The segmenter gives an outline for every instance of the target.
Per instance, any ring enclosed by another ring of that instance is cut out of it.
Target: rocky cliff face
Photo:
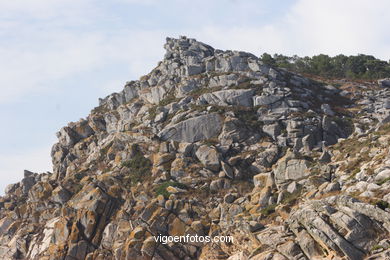
[[[127,83],[122,91],[102,99],[86,118],[62,128],[58,133],[58,142],[52,148],[53,173],[38,174],[26,171],[23,181],[7,186],[6,195],[0,199],[0,259],[11,259],[242,259],[390,259],[390,158],[389,147],[390,91],[384,83],[337,81],[319,79],[315,80],[265,65],[254,55],[243,52],[217,50],[196,40],[183,37],[179,39],[167,39],[165,58],[147,75]],[[232,235],[235,243],[179,243],[159,244],[151,237],[159,235]]]

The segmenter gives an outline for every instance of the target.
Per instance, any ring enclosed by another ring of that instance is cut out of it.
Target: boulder
[[[277,183],[281,183],[292,180],[301,180],[301,179],[310,175],[309,164],[307,160],[295,158],[293,154],[289,152],[284,157],[279,160],[274,170],[275,178],[275,179]]]
[[[281,134],[281,129],[278,123],[273,123],[275,124],[265,125],[263,127],[263,132],[269,135],[275,140],[277,139],[277,136]]]
[[[253,97],[253,105],[256,106],[266,106],[270,105],[279,101],[283,98],[283,96],[271,95],[263,95],[261,96],[257,96]]]
[[[210,147],[206,145],[202,145],[197,149],[196,153],[195,153],[200,162],[207,168],[215,172],[217,172],[220,168],[220,162],[218,153],[215,149]]]
[[[209,189],[210,187],[210,191],[216,192],[222,189],[225,189],[230,188],[230,182],[226,181],[226,179],[216,179],[218,180],[213,180],[210,184]]]
[[[334,116],[335,114],[329,104],[322,104],[321,107],[322,112],[327,115],[330,116]]]
[[[224,202],[230,204],[234,202],[237,198],[237,194],[235,193],[229,193],[225,195],[224,198]]]
[[[342,128],[334,121],[328,116],[324,116],[322,120],[322,124],[323,134],[322,138],[325,143],[325,145],[332,145],[337,143],[339,138],[344,138],[347,136]]]
[[[390,87],[390,78],[386,78],[382,79],[379,79],[378,81],[378,85],[383,88],[387,88]]]
[[[375,180],[376,182],[380,182],[386,180],[386,179],[390,179],[390,169],[384,169],[384,170],[380,172],[375,176]]]
[[[46,199],[51,195],[53,189],[51,185],[47,182],[38,182],[31,188],[28,194],[30,202],[38,202]]]
[[[193,118],[191,118],[173,125],[168,125],[157,135],[163,140],[172,140],[180,142],[187,142],[191,143],[211,138],[217,135],[221,132],[222,126],[222,120],[220,116],[216,113],[209,114],[200,116]]]
[[[59,186],[55,188],[52,193],[51,200],[58,203],[63,204],[68,201],[71,197],[72,194],[66,189],[61,186]]]
[[[224,162],[220,163],[222,164],[222,169],[224,173],[224,175],[231,179],[234,179],[234,171],[232,167],[226,163]]]
[[[14,183],[16,184],[8,184],[5,189],[5,194],[9,194],[15,192],[18,187],[19,189],[20,184],[18,183]]]

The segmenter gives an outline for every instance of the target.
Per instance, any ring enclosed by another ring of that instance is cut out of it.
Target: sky
[[[0,0],[0,195],[7,185],[22,180],[24,168],[36,172],[52,171],[50,153],[51,147],[56,141],[56,132],[70,121],[76,121],[87,116],[91,109],[98,105],[98,98],[122,90],[126,81],[135,80],[152,70],[163,57],[165,38],[183,35],[199,40],[216,48],[248,51],[258,56],[265,52],[289,55],[311,56],[321,53],[331,55],[343,54],[347,55],[370,54],[387,61],[390,59],[390,17],[387,13],[390,8],[390,0],[380,0],[206,0],[191,1],[182,0]]]

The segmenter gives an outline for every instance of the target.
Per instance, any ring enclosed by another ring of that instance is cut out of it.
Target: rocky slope
[[[167,39],[165,57],[148,75],[127,83],[122,91],[102,99],[86,118],[62,128],[58,133],[58,142],[52,148],[53,172],[39,174],[26,171],[23,181],[7,186],[6,195],[0,198],[0,259],[7,259],[228,259],[232,260],[295,259],[390,259],[390,150],[390,96],[389,81],[371,82],[353,82],[342,80],[311,79],[279,69],[266,66],[254,55],[243,52],[218,50],[195,40],[182,37],[178,39]],[[202,235],[232,235],[235,243],[170,243],[166,245],[156,243],[152,235],[169,235],[197,234]]]

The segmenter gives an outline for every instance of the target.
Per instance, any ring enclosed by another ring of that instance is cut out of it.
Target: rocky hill
[[[126,84],[121,92],[112,94],[101,100],[87,118],[67,125],[58,132],[58,142],[52,148],[53,172],[40,174],[27,171],[21,182],[7,186],[6,195],[0,198],[0,259],[152,259],[156,260],[205,259],[255,260],[268,259],[390,259],[390,123],[390,79],[384,79],[377,82],[331,80],[317,77],[309,78],[263,64],[258,57],[246,52],[218,50],[195,40],[182,37],[178,39],[167,38],[165,58],[149,74]],[[157,243],[152,236],[193,234],[214,236],[233,235],[234,243]]]

